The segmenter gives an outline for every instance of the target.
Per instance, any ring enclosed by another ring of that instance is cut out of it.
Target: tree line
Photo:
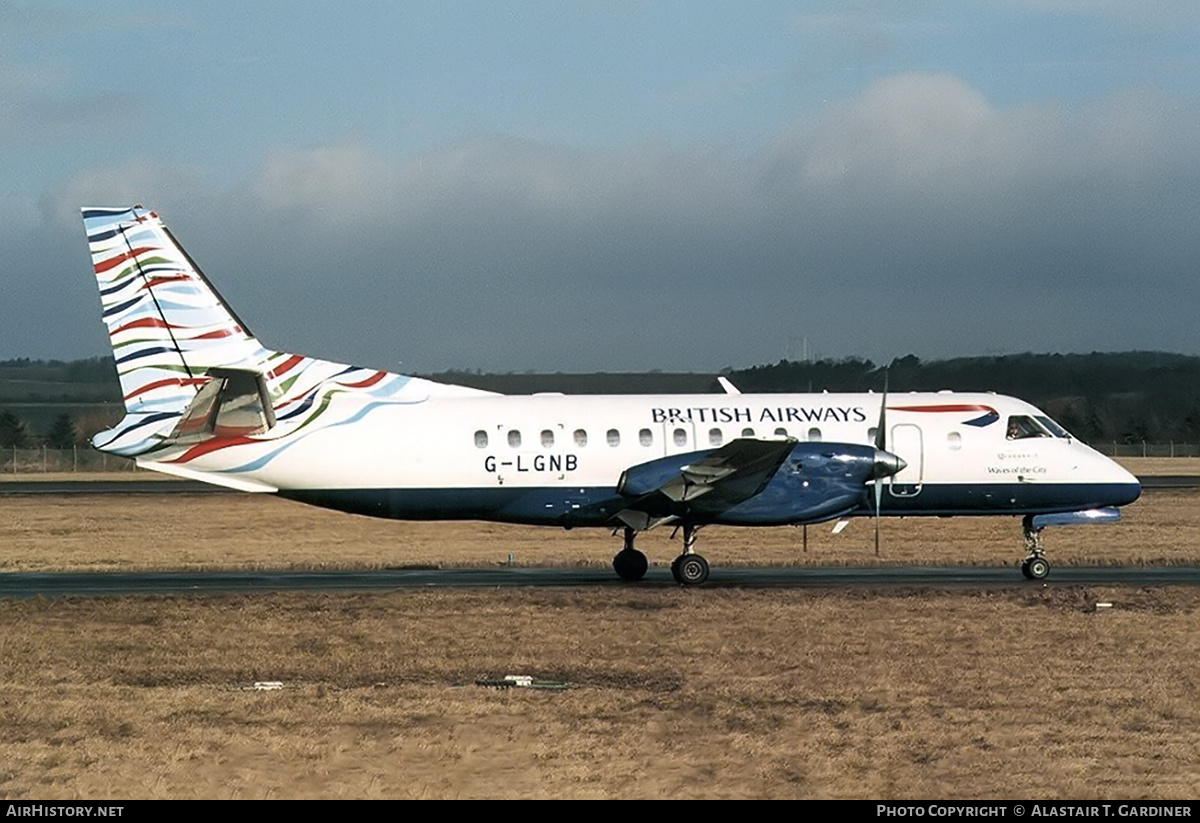
[[[43,434],[34,433],[27,422],[9,409],[0,409],[0,447],[11,448],[30,448],[44,445],[51,448],[68,449],[73,446],[85,444],[88,440],[80,431],[71,414],[64,412],[57,416],[49,430]]]
[[[1200,357],[1158,352],[1127,352],[1079,354],[1022,354],[923,361],[912,354],[881,365],[859,358],[805,362],[785,361],[728,372],[730,379],[744,392],[849,391],[882,390],[885,378],[890,392],[949,390],[998,393],[1022,398],[1045,410],[1084,442],[1200,442]]]
[[[890,392],[954,390],[999,393],[1023,398],[1045,410],[1073,434],[1087,442],[1200,443],[1200,357],[1169,353],[1136,352],[1069,354],[1021,354],[924,361],[911,354],[881,365],[858,357],[804,361],[782,360],[776,363],[722,371],[743,393],[882,391],[886,380]],[[48,446],[61,449],[86,442],[89,436],[121,417],[120,389],[112,356],[70,361],[20,359],[0,361],[0,447]],[[720,391],[715,375],[652,372],[633,374],[487,374],[458,371],[423,376],[510,394],[556,391],[572,394],[597,393],[683,393]],[[41,422],[35,427],[27,418],[35,417]]]

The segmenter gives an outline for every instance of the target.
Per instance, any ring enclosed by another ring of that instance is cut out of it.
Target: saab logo
[[[963,425],[968,425],[976,427],[984,427],[999,421],[999,413],[991,406],[972,404],[946,404],[944,405],[914,406],[891,406],[886,408],[893,411],[899,411],[929,413],[954,413],[983,412],[982,415],[963,421]]]
[[[518,472],[569,472],[578,469],[577,454],[537,454],[535,455],[517,455],[515,460],[508,460],[498,461],[496,457],[491,455],[485,457],[484,464],[485,471],[489,473],[496,473],[499,469],[511,468]]]
[[[748,423],[755,422],[786,423],[865,422],[869,419],[862,406],[848,407],[782,407],[754,409],[747,407],[713,407],[651,408],[653,423]]]

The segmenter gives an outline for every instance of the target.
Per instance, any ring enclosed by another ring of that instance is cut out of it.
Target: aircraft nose
[[[907,466],[907,462],[897,455],[876,448],[871,478],[880,479],[898,474]]]
[[[1121,499],[1113,505],[1126,505],[1135,501],[1140,497],[1142,491],[1142,487],[1139,479],[1134,475],[1121,467],[1121,476],[1119,477],[1118,484]]]

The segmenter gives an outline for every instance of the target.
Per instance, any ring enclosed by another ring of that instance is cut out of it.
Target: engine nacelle
[[[811,442],[797,444],[773,476],[757,494],[718,515],[714,522],[739,525],[778,525],[823,522],[851,512],[865,503],[867,483],[893,474],[903,469],[903,461],[870,445],[840,443]]]
[[[725,465],[720,459],[708,462],[708,476],[695,468],[720,450],[715,449],[668,456],[632,467],[623,473],[616,490],[624,496],[639,499],[639,509],[660,518],[670,516],[696,522],[712,522],[743,525],[774,525],[819,522],[845,514],[864,504],[867,483],[900,472],[905,462],[895,455],[864,444],[811,442],[795,444],[780,461],[778,449],[767,464]]]

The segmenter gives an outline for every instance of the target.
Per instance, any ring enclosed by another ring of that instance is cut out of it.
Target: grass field
[[[0,571],[94,570],[295,569],[383,568],[409,565],[478,566],[513,564],[608,566],[621,541],[602,529],[561,530],[469,522],[419,523],[380,520],[313,508],[265,495],[81,495],[15,496],[0,500]],[[866,565],[878,563],[1015,566],[1024,556],[1019,517],[885,519],[881,520],[882,558],[875,557],[872,521],[858,518],[840,535],[831,535],[831,525],[750,529],[715,527],[700,530],[699,548],[716,569],[729,565]],[[1200,564],[1200,490],[1154,491],[1123,511],[1124,522],[1113,525],[1049,528],[1043,537],[1052,565]],[[654,564],[668,565],[681,549],[668,527],[641,535],[637,542]]]
[[[685,798],[1194,798],[1200,791],[1200,592],[1192,588],[1058,588],[1023,582],[1005,590],[764,590],[647,588],[403,591],[386,594],[80,598],[0,602],[0,798],[442,797]],[[478,524],[404,524],[324,512],[264,496],[79,496],[0,499],[0,570],[369,567],[431,562],[446,565],[515,563],[607,565],[619,542],[603,531],[535,529]],[[1197,563],[1200,491],[1148,492],[1117,525],[1046,530],[1052,563]],[[884,562],[1016,565],[1023,552],[1016,518],[884,521]],[[826,526],[809,528],[806,554],[800,529],[705,529],[700,546],[715,568],[740,563],[874,563],[870,522],[863,519],[835,537]],[[566,691],[497,690],[473,686],[475,678],[523,674],[568,682]],[[679,549],[665,530],[639,542],[655,563],[666,564]],[[246,689],[264,679],[285,684],[278,692]]]

